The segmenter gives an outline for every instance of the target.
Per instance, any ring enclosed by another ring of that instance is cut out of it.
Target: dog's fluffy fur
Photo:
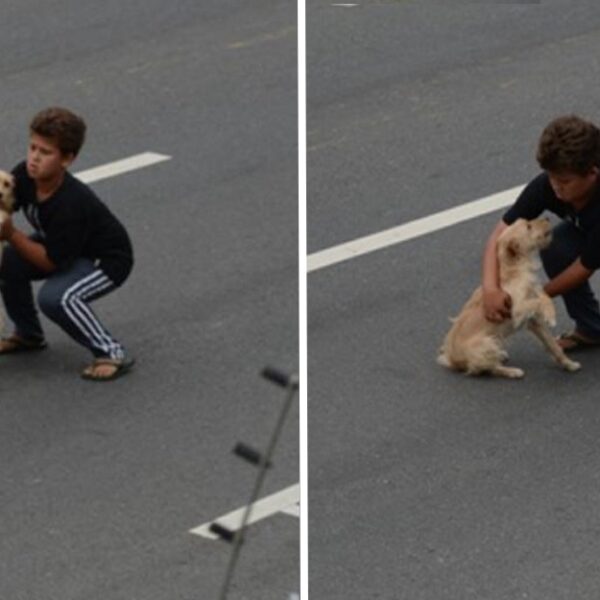
[[[14,178],[10,173],[0,170],[0,225],[6,217],[11,215],[13,211],[15,199],[14,196]],[[0,259],[1,256],[4,243],[0,243]]]
[[[476,290],[456,318],[441,347],[438,360],[441,365],[472,375],[485,373],[512,378],[521,378],[525,372],[520,368],[504,366],[503,362],[508,358],[503,341],[517,330],[525,326],[537,337],[560,366],[569,371],[580,370],[580,364],[568,358],[555,340],[548,327],[556,325],[556,313],[552,300],[543,291],[535,272],[539,265],[537,254],[540,249],[547,246],[551,239],[551,227],[547,218],[528,221],[520,219],[504,230],[497,240],[500,285],[512,298],[511,317],[497,323],[485,319],[481,286]]]
[[[10,173],[0,170],[0,225],[6,217],[11,215],[13,211],[15,198],[14,197],[14,178]],[[4,315],[0,313],[0,330],[4,325]],[[0,261],[1,259],[4,242],[0,243]]]
[[[12,175],[4,171],[0,171],[0,218],[2,213],[11,215],[14,205],[14,180]]]

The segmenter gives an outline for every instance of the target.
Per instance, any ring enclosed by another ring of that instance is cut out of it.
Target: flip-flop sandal
[[[135,360],[131,358],[121,360],[106,358],[96,358],[92,364],[87,367],[81,374],[81,378],[91,381],[96,381],[101,382],[114,380],[129,372],[135,363]],[[116,368],[108,375],[95,375],[94,373],[95,367],[106,365],[114,366]]]
[[[8,337],[0,339],[0,355],[5,354],[10,354],[28,352],[33,352],[43,350],[47,348],[47,344],[45,340],[31,339],[23,338],[17,335],[12,335]]]
[[[574,351],[595,348],[600,347],[600,340],[590,340],[581,336],[577,331],[572,331],[570,332],[566,332],[560,335],[557,339],[558,343],[564,351]]]

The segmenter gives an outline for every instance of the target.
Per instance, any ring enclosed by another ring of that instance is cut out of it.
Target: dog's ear
[[[505,247],[506,249],[506,254],[509,259],[515,259],[521,255],[522,251],[521,246],[518,240],[513,238],[509,240]]]
[[[508,242],[507,248],[507,253],[510,258],[516,258],[522,254],[521,244],[517,239],[513,239]]]

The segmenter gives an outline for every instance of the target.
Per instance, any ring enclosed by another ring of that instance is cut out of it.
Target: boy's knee
[[[41,311],[49,318],[54,319],[63,312],[63,308],[61,304],[61,300],[60,296],[51,293],[46,287],[42,286],[38,294],[38,304]]]
[[[583,235],[572,225],[568,223],[562,223],[554,228],[552,240],[549,246],[540,251],[540,256],[545,270],[549,275],[553,276],[567,268],[580,254],[583,246]]]
[[[553,262],[560,257],[560,253],[554,245],[550,244],[549,246],[540,250],[539,254],[542,261],[544,265],[548,264]]]
[[[564,254],[559,246],[553,243],[546,248],[540,250],[540,256],[544,270],[548,276],[553,277],[569,265],[569,259]]]

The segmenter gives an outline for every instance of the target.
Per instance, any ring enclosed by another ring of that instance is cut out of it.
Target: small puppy
[[[12,214],[14,206],[14,178],[10,173],[0,170],[0,224],[3,222],[4,218]],[[2,329],[5,321],[3,314],[0,314],[0,329]],[[4,242],[0,242],[0,261],[1,259]]]
[[[14,180],[12,174],[0,170],[0,222],[2,221],[2,217],[6,214],[10,215],[13,211],[14,203]]]
[[[499,235],[497,245],[500,285],[512,298],[511,317],[499,323],[491,322],[485,318],[481,286],[476,290],[455,319],[451,319],[453,324],[444,341],[438,357],[438,363],[446,367],[473,375],[485,373],[512,378],[521,378],[525,374],[522,369],[502,365],[509,356],[504,348],[504,340],[510,335],[525,326],[538,338],[558,364],[568,371],[578,371],[581,365],[567,357],[547,327],[556,325],[556,314],[552,299],[544,293],[535,273],[539,265],[537,254],[540,249],[546,247],[551,242],[551,225],[547,219],[526,220],[519,219]]]

